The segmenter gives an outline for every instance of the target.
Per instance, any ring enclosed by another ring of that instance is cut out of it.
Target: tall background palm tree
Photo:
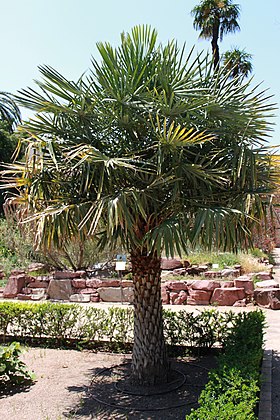
[[[240,5],[232,3],[232,0],[201,0],[199,5],[195,6],[191,12],[194,18],[193,24],[195,29],[200,31],[199,38],[209,39],[211,40],[212,50],[214,61],[214,67],[217,69],[219,65],[220,55],[218,42],[222,40],[224,35],[238,31],[240,28],[238,22],[240,11]]]
[[[134,288],[134,342],[132,364],[132,380],[137,383],[150,385],[167,380],[169,367],[164,343],[160,286],[161,276],[161,253],[168,255],[181,254],[197,244],[222,249],[237,249],[250,243],[251,225],[265,214],[265,193],[272,190],[276,180],[270,156],[260,145],[270,130],[266,115],[270,114],[273,107],[262,92],[250,91],[249,82],[239,86],[226,76],[225,68],[212,73],[212,62],[206,57],[184,57],[174,41],[165,46],[158,44],[156,31],[147,26],[134,27],[130,34],[122,34],[120,46],[115,48],[108,43],[97,44],[101,59],[93,59],[91,74],[75,83],[68,80],[52,68],[45,66],[40,68],[42,80],[37,82],[38,92],[34,89],[24,89],[19,98],[20,103],[36,112],[36,116],[19,128],[27,145],[25,160],[8,166],[5,173],[7,187],[17,187],[18,193],[12,196],[11,201],[34,230],[37,245],[42,247],[61,246],[68,238],[93,236],[99,240],[99,247],[120,245],[130,253]]]
[[[248,77],[251,72],[252,72],[253,68],[251,61],[252,59],[252,55],[248,53],[243,49],[243,50],[236,48],[232,48],[231,50],[227,51],[223,54],[223,63],[230,72],[230,77],[235,78],[240,77],[241,80],[245,77]]]

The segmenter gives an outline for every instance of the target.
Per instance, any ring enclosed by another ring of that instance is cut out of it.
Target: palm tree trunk
[[[219,35],[219,29],[220,25],[219,20],[213,25],[213,32],[211,44],[212,46],[212,52],[214,59],[214,69],[217,70],[219,69],[219,60],[220,62],[219,49],[218,43]]]
[[[154,385],[160,383],[167,382],[169,366],[165,346],[163,332],[162,309],[160,280],[161,270],[160,265],[161,259],[156,255],[149,256],[145,255],[140,251],[131,255],[134,289],[134,341],[132,361],[132,381],[137,384],[142,385]]]

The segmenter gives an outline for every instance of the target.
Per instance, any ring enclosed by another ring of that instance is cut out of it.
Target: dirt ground
[[[185,419],[185,415],[193,407],[197,407],[197,398],[206,383],[209,369],[216,365],[214,355],[200,358],[188,358],[172,361],[172,366],[176,373],[174,374],[173,391],[159,395],[147,396],[129,395],[117,389],[116,384],[120,370],[124,371],[128,368],[129,356],[97,352],[33,348],[29,348],[22,357],[29,369],[34,371],[36,378],[35,384],[26,389],[9,394],[0,395],[0,420],[48,420],[73,419],[141,419],[146,420]],[[119,367],[123,362],[124,366]]]

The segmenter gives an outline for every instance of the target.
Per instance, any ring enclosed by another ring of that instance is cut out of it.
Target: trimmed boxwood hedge
[[[21,342],[27,337],[49,339],[61,346],[69,340],[86,343],[104,341],[112,343],[133,343],[133,308],[109,308],[108,310],[75,304],[42,302],[43,303],[9,302],[0,302],[0,335],[3,341],[9,337],[14,337]],[[238,317],[233,312],[221,313],[214,309],[207,309],[196,315],[183,310],[176,312],[169,310],[163,311],[165,337],[167,344],[182,346],[204,347],[209,348],[216,344],[220,345],[224,343],[234,326]]]
[[[260,311],[254,311],[249,313],[241,312],[235,320],[235,327],[231,332],[224,344],[224,352],[219,356],[218,363],[218,368],[210,372],[209,377],[209,381],[200,396],[199,402],[200,408],[196,410],[192,410],[191,414],[186,416],[186,420],[248,420],[257,419],[256,412],[256,408],[258,400],[260,373],[260,368],[263,352],[263,340],[265,321],[264,314]]]

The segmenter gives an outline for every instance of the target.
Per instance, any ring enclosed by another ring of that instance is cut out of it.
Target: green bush
[[[107,310],[72,304],[42,302],[44,303],[9,302],[0,302],[0,334],[4,340],[8,337],[14,337],[21,342],[27,338],[48,339],[59,345],[66,345],[69,340],[80,342],[85,346],[89,343],[103,341],[111,343],[133,343],[133,308],[111,308]],[[169,310],[163,310],[164,331],[166,343],[170,345],[206,347],[211,347],[215,344],[223,344],[231,332],[237,317],[233,312],[221,313],[214,309],[208,309],[196,315],[183,311],[173,312]]]
[[[7,346],[0,346],[0,388],[6,388],[6,387],[23,385],[33,381],[35,376],[30,372],[28,370],[25,364],[18,358],[22,351],[19,343],[14,342]]]
[[[262,356],[262,352],[264,328],[264,314],[260,311],[245,313],[240,313],[233,320],[234,325],[224,344],[224,352],[219,358],[218,368],[209,373],[209,381],[200,396],[199,403],[201,407],[197,410],[192,410],[191,414],[186,416],[186,420],[239,420],[256,419],[255,411],[258,398],[259,387],[260,367]]]

